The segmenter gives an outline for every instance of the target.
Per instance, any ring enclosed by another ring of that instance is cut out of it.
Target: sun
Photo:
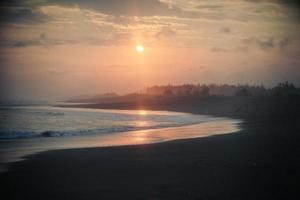
[[[137,45],[136,47],[136,51],[140,53],[144,52],[145,49],[143,45]]]

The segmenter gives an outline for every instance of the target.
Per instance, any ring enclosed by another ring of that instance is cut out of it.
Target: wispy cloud
[[[213,52],[215,52],[220,53],[220,52],[224,53],[229,52],[229,50],[224,48],[216,47],[214,47],[210,50]]]
[[[172,37],[176,35],[176,30],[175,32],[172,28],[168,27],[164,26],[166,27],[163,27],[158,33],[157,31],[156,37],[160,39],[168,38]]]
[[[106,14],[118,16],[150,16],[159,15],[163,16],[168,15],[176,15],[182,13],[181,9],[174,7],[170,8],[166,3],[163,3],[158,0],[138,0],[140,1],[134,0],[88,0],[84,1],[80,0],[53,0],[49,1],[43,2],[39,5],[57,5],[74,7],[78,7],[86,9],[96,10]]]
[[[39,12],[33,10],[29,8],[16,8],[18,7],[6,8],[0,7],[0,23],[6,23],[4,24],[15,23],[39,23],[44,22],[50,20],[50,17]]]
[[[242,40],[242,41],[246,48],[254,45],[254,46],[258,47],[263,50],[267,51],[277,48],[275,49],[285,50],[288,46],[292,44],[292,39],[288,37],[280,38],[279,38],[275,40],[274,37],[264,38],[266,39],[261,39],[254,37],[250,37]]]
[[[279,42],[279,45],[281,49],[285,49],[290,45],[292,44],[292,39],[288,37],[284,37],[286,38],[282,38]]]
[[[196,9],[203,10],[201,9],[207,10],[205,9],[212,10],[218,10],[223,8],[223,6],[221,5],[199,5],[195,6]]]
[[[220,32],[223,33],[227,34],[231,33],[231,29],[227,27],[222,27],[221,29],[220,27]]]

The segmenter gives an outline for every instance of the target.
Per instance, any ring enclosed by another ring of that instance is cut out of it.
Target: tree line
[[[240,85],[218,84],[194,84],[172,85],[157,85],[145,88],[145,93],[149,95],[166,96],[300,96],[300,87],[297,88],[293,83],[285,82],[284,83],[280,83],[274,87],[270,88],[266,88],[265,86],[261,85],[257,86],[247,85]]]

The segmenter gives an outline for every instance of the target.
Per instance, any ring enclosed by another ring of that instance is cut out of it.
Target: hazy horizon
[[[201,84],[244,84],[274,86],[280,82],[289,81],[300,87],[300,22],[299,5],[297,1],[269,0],[241,0],[229,1],[189,0],[89,0],[85,1],[75,0],[17,0],[15,1],[1,1],[0,27],[0,91],[1,99],[30,99],[59,100],[81,95],[114,92],[121,94],[139,91],[148,86],[167,84],[182,84],[186,83]]]

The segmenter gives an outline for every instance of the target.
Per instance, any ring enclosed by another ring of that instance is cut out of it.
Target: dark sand
[[[171,104],[167,107],[160,107],[164,110],[171,110],[190,111],[209,114],[209,109],[213,115],[236,116],[245,119],[242,132],[196,139],[181,140],[157,144],[121,147],[59,150],[51,151],[31,156],[25,161],[12,164],[10,171],[1,175],[1,192],[5,199],[124,199],[201,199],[205,200],[214,199],[237,199],[241,200],[248,199],[298,199],[300,195],[300,155],[299,109],[297,101],[285,100],[274,105],[281,111],[276,112],[269,106],[259,104],[260,100],[255,101],[253,105],[242,100],[238,105],[229,101],[220,107],[228,107],[232,104],[235,110],[226,112],[219,109],[219,114],[213,112],[220,103],[207,103],[205,113],[202,106],[205,102],[198,107],[192,104],[188,106],[175,106]],[[258,114],[251,109],[261,106],[266,109]],[[249,112],[241,111],[239,107],[245,104]],[[120,108],[131,108],[124,106]],[[99,108],[104,107],[99,104]],[[284,108],[279,109],[279,105]]]

